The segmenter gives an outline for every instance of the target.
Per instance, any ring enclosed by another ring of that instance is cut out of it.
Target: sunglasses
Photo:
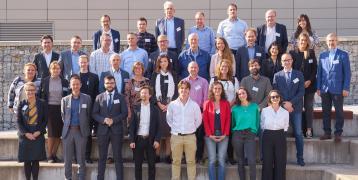
[[[279,96],[270,96],[271,99],[279,99],[281,97]]]

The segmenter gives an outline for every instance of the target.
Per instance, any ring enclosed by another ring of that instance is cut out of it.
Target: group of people
[[[111,21],[108,15],[100,17],[102,28],[94,34],[93,43],[94,51],[88,56],[81,49],[82,39],[78,36],[73,36],[70,42],[71,48],[58,54],[52,50],[53,40],[51,36],[45,35],[40,39],[43,51],[35,55],[33,62],[25,64],[23,75],[15,78],[10,87],[7,106],[16,114],[19,132],[19,161],[24,162],[24,167],[26,179],[38,179],[39,161],[46,160],[51,163],[60,162],[56,154],[62,140],[66,179],[72,179],[72,163],[74,158],[79,166],[78,177],[85,180],[85,164],[93,162],[91,158],[92,137],[96,135],[99,153],[97,180],[103,180],[107,163],[114,161],[117,179],[123,179],[123,164],[122,153],[123,137],[128,136],[135,163],[135,179],[142,179],[142,164],[145,158],[148,162],[148,179],[155,179],[155,163],[161,161],[172,164],[172,180],[180,180],[183,152],[186,160],[188,180],[196,179],[196,163],[203,164],[205,144],[209,162],[208,172],[210,180],[225,179],[225,160],[235,165],[234,153],[235,151],[240,179],[245,179],[245,164],[249,166],[251,180],[256,179],[256,143],[255,138],[259,136],[260,158],[263,164],[262,177],[266,180],[274,179],[278,180],[285,179],[286,159],[286,133],[291,122],[296,144],[297,164],[301,166],[305,165],[303,153],[303,132],[302,123],[304,119],[306,138],[312,138],[313,134],[312,125],[314,96],[316,92],[322,99],[324,135],[320,139],[331,139],[331,116],[332,101],[336,112],[335,141],[340,142],[344,122],[343,115],[343,100],[349,93],[351,73],[348,53],[337,48],[337,34],[329,33],[326,38],[328,50],[321,53],[318,62],[314,51],[319,42],[316,33],[312,30],[308,16],[303,14],[297,19],[297,28],[289,42],[285,25],[276,23],[276,10],[269,10],[265,13],[266,23],[258,28],[250,28],[245,21],[238,18],[237,4],[229,4],[227,11],[228,18],[219,23],[216,36],[211,27],[205,26],[205,17],[203,12],[196,12],[195,17],[196,25],[190,28],[186,46],[182,51],[185,39],[184,20],[174,16],[175,10],[173,3],[167,0],[164,4],[165,17],[156,21],[155,35],[146,32],[147,20],[142,17],[137,20],[138,33],[127,33],[128,48],[119,54],[120,42],[120,33],[110,27]],[[45,132],[48,136],[47,155],[45,149]]]

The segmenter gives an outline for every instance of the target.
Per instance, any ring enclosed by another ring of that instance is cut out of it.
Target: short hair
[[[110,63],[112,61],[114,57],[118,56],[120,59],[120,55],[118,53],[115,53],[111,54],[111,55],[109,59]]]
[[[81,55],[80,54],[79,59],[86,59],[88,63],[90,60],[87,55],[83,54],[85,55]]]
[[[336,40],[338,40],[337,34],[333,32],[331,33],[330,33],[326,36],[326,40],[328,37],[335,37]]]
[[[40,42],[41,42],[46,39],[50,39],[52,43],[53,41],[53,37],[50,35],[43,35],[40,40]]]
[[[147,19],[145,17],[141,17],[137,20],[140,21],[144,21],[147,25]]]
[[[273,47],[271,46],[276,46],[278,50],[278,54],[280,54],[281,50],[281,48],[280,44],[275,41],[271,43],[268,49],[268,52],[267,52],[269,56],[269,58],[272,54],[271,55],[270,49]]]
[[[100,19],[105,18],[105,17],[109,19],[110,22],[111,20],[111,19],[109,15],[105,14],[103,15],[102,15]]]
[[[57,65],[61,70],[61,68],[60,63],[58,61],[54,61],[50,63],[49,68],[50,69],[51,69],[55,66]]]
[[[164,8],[168,5],[170,5],[174,6],[173,2],[169,1],[165,1],[163,5],[163,9]]]
[[[74,39],[79,39],[82,43],[82,40],[80,36],[76,35],[75,35],[73,36],[72,36],[71,40]]]
[[[134,32],[129,32],[128,31],[127,36],[130,35],[135,35],[133,36],[137,37],[137,34]]]
[[[36,69],[34,70],[37,70],[37,66],[33,63],[26,63],[24,66],[24,71],[26,67],[30,67],[31,66],[32,67]]]
[[[161,59],[166,58],[168,62],[168,66],[167,69],[170,73],[172,69],[171,65],[170,58],[167,54],[160,54],[157,59],[156,62],[155,72],[160,73],[161,67],[160,68],[160,63]]]
[[[233,8],[234,6],[237,11],[237,5],[234,3],[230,3],[228,6],[228,7],[232,6]]]
[[[258,59],[250,59],[248,63],[248,67],[251,67],[249,66],[255,63],[258,63],[260,66],[260,63]]]
[[[204,12],[200,11],[199,11],[197,12],[196,12],[195,16],[198,15],[205,17]]]
[[[247,96],[247,98],[246,98],[248,102],[251,102],[252,98],[249,92],[246,88],[241,86],[242,87],[239,87],[236,91],[237,94],[239,91],[240,90],[244,90],[246,92]],[[241,105],[241,102],[239,98],[238,93],[236,96],[236,100],[235,104],[237,105]]]
[[[193,36],[196,36],[199,40],[199,35],[197,33],[193,32],[194,33],[190,33],[188,37],[188,40],[193,38]]]
[[[268,98],[268,103],[269,105],[272,104],[271,97],[270,97],[272,93],[275,93],[273,92],[277,93],[280,98],[279,104],[281,104],[283,101],[283,99],[279,91],[277,90],[271,90],[268,94],[267,100]]]
[[[277,16],[277,14],[276,10],[272,9],[267,10],[265,13],[265,17],[267,13],[272,12],[276,15],[274,16]]]
[[[134,63],[132,69],[133,74],[134,72],[134,70],[136,66],[140,66],[142,70],[142,76],[144,74],[145,68],[143,63],[138,61]]]
[[[191,86],[189,82],[190,81],[182,80],[178,83],[178,89],[179,89],[184,86],[186,86],[186,89],[187,87],[190,91]]]
[[[104,80],[108,80],[106,81],[110,80],[114,80],[115,82],[115,77],[112,75],[108,75],[104,77]]]
[[[37,88],[34,82],[26,82],[24,85],[24,89],[26,90],[30,87],[36,88],[35,89],[36,91]]]
[[[222,83],[219,81],[217,80],[213,82],[210,86],[208,95],[208,99],[212,101],[215,101],[215,96],[213,92],[213,90],[214,86],[219,85],[221,86],[222,90],[221,94],[221,98],[219,99],[223,100],[227,100],[227,99],[224,87]]]
[[[79,75],[77,74],[72,74],[70,77],[70,81],[73,80],[79,80],[81,83],[81,79]]]
[[[256,35],[254,36],[257,36],[257,32],[256,28],[251,28],[253,27],[248,28],[245,32],[245,37],[248,32],[252,32]]]
[[[111,38],[111,36],[110,35],[106,33],[102,33],[100,37],[100,42],[102,42],[103,41],[105,37],[107,37]]]
[[[141,87],[139,92],[140,92],[144,89],[147,89],[148,90],[150,95],[153,95],[153,91],[152,87],[148,85],[145,85]]]

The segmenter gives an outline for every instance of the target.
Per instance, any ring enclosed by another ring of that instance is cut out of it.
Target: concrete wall
[[[112,26],[120,31],[123,36],[129,31],[136,31],[136,19],[141,16],[147,17],[149,26],[149,32],[154,32],[154,28],[155,20],[163,16],[163,0],[103,0],[99,1],[95,0],[63,0],[59,1],[53,0],[38,0],[34,1],[18,0],[0,0],[0,22],[19,22],[48,21],[54,23],[54,32],[55,38],[60,40],[69,39],[72,35],[77,34],[86,39],[91,39],[93,32],[99,28],[99,17],[104,14],[109,14],[112,18]],[[239,17],[245,20],[251,26],[256,27],[264,22],[264,12],[268,9],[273,8],[277,10],[278,14],[278,22],[285,24],[290,32],[296,27],[296,17],[302,13],[306,13],[311,19],[312,26],[318,32],[319,36],[323,36],[330,32],[336,32],[340,35],[358,36],[358,1],[354,0],[235,0],[173,0],[176,7],[176,16],[184,18],[186,22],[186,28],[190,27],[194,25],[194,15],[196,11],[202,11],[206,14],[207,20],[207,24],[216,29],[219,22],[227,17],[226,12],[227,5],[232,2],[236,2],[238,6]]]

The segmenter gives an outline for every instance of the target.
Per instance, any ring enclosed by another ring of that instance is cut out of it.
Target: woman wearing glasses
[[[269,106],[263,109],[261,113],[261,127],[263,131],[263,157],[262,174],[263,180],[285,180],[287,150],[286,143],[286,137],[285,133],[289,126],[289,112],[280,106],[282,100],[281,96],[277,90],[272,90],[269,94]]]

